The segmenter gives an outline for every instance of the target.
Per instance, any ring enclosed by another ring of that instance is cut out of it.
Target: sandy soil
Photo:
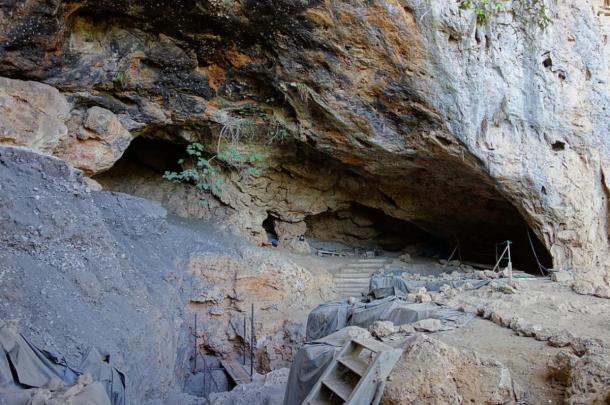
[[[489,321],[481,319],[474,319],[465,326],[451,331],[437,333],[432,336],[454,347],[473,350],[482,355],[493,358],[503,363],[511,370],[514,380],[527,392],[532,396],[532,403],[540,403],[557,404],[562,403],[564,388],[559,385],[554,385],[549,382],[547,363],[560,350],[531,338],[516,336],[511,330],[496,325]]]
[[[596,297],[579,295],[575,293],[568,287],[551,281],[547,279],[538,279],[518,282],[523,288],[517,290],[516,294],[505,294],[493,291],[488,287],[479,290],[463,292],[456,297],[446,302],[454,307],[463,306],[476,307],[480,305],[491,305],[497,309],[522,318],[531,323],[544,327],[565,329],[571,332],[576,336],[598,338],[610,344],[610,300]]]

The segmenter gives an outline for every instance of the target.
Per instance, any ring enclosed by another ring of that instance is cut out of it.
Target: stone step
[[[334,283],[337,288],[345,287],[349,286],[350,287],[368,288],[369,284],[370,286],[370,281],[366,281],[362,280],[364,281],[343,281],[339,283]]]
[[[389,260],[387,259],[384,258],[380,259],[358,259],[353,262],[362,263],[385,263]]]
[[[349,265],[366,266],[382,266],[387,264],[387,262],[365,261],[352,261],[345,264]]]
[[[369,273],[339,273],[334,275],[335,278],[341,278],[343,279],[348,278],[352,278],[365,279],[363,278],[369,279],[372,277],[373,273],[367,274]]]
[[[335,287],[338,289],[356,289],[367,290],[368,292],[369,284],[344,284],[342,285],[336,285]]]
[[[363,292],[357,291],[353,292],[338,292],[338,295],[341,297],[356,297],[358,298],[363,296]]]
[[[364,293],[365,295],[365,291],[359,290],[337,290],[337,294],[341,296],[345,296],[345,297],[349,296],[356,297],[361,297]]]
[[[335,279],[342,281],[349,280],[369,280],[372,278],[371,275],[335,275]]]
[[[368,291],[369,285],[368,283],[359,283],[361,284],[355,283],[352,283],[348,284],[344,284],[336,285],[336,288],[339,289],[363,289]]]
[[[356,274],[361,273],[372,274],[376,272],[380,271],[380,269],[359,269],[347,268],[343,268],[338,271],[338,273],[344,274],[342,273]]]
[[[349,272],[345,271],[341,271],[334,274],[336,275],[355,276],[365,276],[369,277],[375,273],[375,272],[355,271],[351,271]]]
[[[367,283],[351,283],[347,284],[348,283],[344,284],[336,285],[336,288],[339,289],[350,288],[359,289],[363,289],[368,290],[369,284]]]

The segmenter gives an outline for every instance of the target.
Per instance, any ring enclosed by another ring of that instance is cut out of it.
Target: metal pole
[[[197,352],[198,350],[197,345],[198,341],[197,328],[197,313],[195,313],[194,316],[194,356],[193,373],[195,373],[197,366]]]
[[[247,340],[247,318],[246,314],[244,314],[243,323],[243,363],[244,367],[246,364],[246,360]]]
[[[512,284],[512,262],[511,255],[510,246],[512,242],[509,240],[507,240],[508,260],[508,266],[507,266],[509,278],[509,284]]]
[[[205,394],[208,394],[208,390],[206,386],[207,375],[206,375],[209,370],[208,369],[207,362],[205,358],[205,357],[202,356],[203,362],[204,362],[203,379],[203,388],[204,392],[203,393],[206,397],[207,395]],[[212,378],[213,380],[213,377],[210,372],[211,379]],[[210,390],[211,392],[211,388],[210,386]]]
[[[251,380],[253,379],[253,375],[254,353],[254,305],[252,302],[251,307],[251,330],[250,343],[251,359],[250,372]]]
[[[496,272],[494,271],[499,267],[500,263],[500,262],[506,253],[508,248],[508,246],[504,249],[503,253],[500,256],[496,264],[492,270],[492,271]]]
[[[443,267],[446,267],[452,259],[458,249],[459,243],[454,249],[451,254],[449,258],[446,263],[445,263]]]

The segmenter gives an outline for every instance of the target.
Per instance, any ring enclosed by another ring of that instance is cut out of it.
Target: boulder
[[[372,335],[380,338],[388,336],[393,334],[397,332],[397,329],[391,321],[375,321],[369,329]]]
[[[74,111],[68,124],[70,129],[69,136],[61,140],[54,152],[55,155],[69,162],[89,175],[97,174],[110,169],[123,154],[129,145],[133,138],[129,131],[124,127],[116,114],[104,108],[95,106],[90,108],[85,112]]]
[[[391,379],[386,385],[381,404],[387,405],[400,404],[416,404],[420,403],[451,404],[483,403],[492,404],[515,404],[520,392],[512,378],[510,370],[500,362],[478,356],[475,352],[458,349],[425,335],[419,335],[411,340],[406,346],[401,358],[390,375]]]
[[[552,272],[551,275],[551,280],[555,282],[557,282],[561,284],[568,284],[572,282],[573,281],[573,277],[571,273],[570,272],[562,271],[558,271],[556,272]]]
[[[28,147],[44,153],[52,153],[59,142],[68,136],[68,130],[66,122],[70,116],[70,106],[65,97],[55,88],[45,84],[36,82],[17,80],[0,77],[0,143]]]

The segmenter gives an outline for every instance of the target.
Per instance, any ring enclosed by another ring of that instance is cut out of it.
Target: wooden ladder
[[[353,339],[346,343],[323,373],[306,398],[303,403],[307,405],[336,404],[363,405],[370,405],[375,398],[380,398],[385,380],[402,354],[402,349],[395,349],[385,344],[370,338],[363,338],[359,339]]]

